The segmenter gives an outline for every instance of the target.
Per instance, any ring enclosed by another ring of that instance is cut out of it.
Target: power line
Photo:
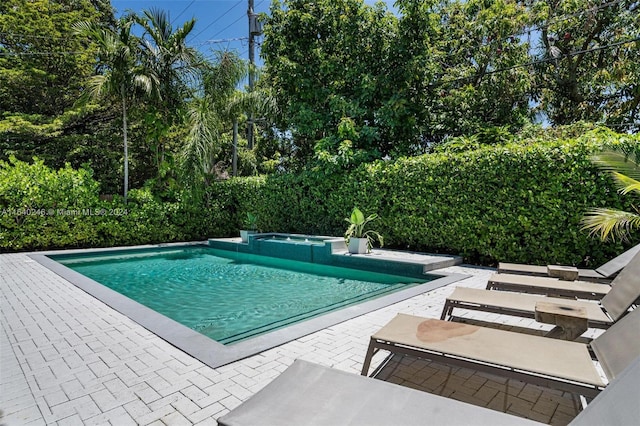
[[[636,37],[631,39],[587,49],[577,51],[569,52],[558,57],[553,57],[541,59],[522,64],[518,64],[508,67],[487,71],[482,75],[490,75],[510,71],[514,69],[523,68],[544,63],[559,61],[563,57],[569,57],[616,47],[622,45],[640,41],[640,37]],[[472,79],[474,77],[463,77],[444,81],[440,81],[430,84],[429,87],[437,87],[446,84],[461,82]]]
[[[243,14],[237,19],[227,26],[212,36],[212,37],[216,37],[218,35],[222,33],[229,28],[238,22],[242,19],[246,18],[246,15]]]
[[[206,30],[225,16],[230,12],[244,2],[241,0],[234,5],[217,18],[199,32],[191,38],[191,41],[195,39]]]
[[[243,41],[248,40],[248,37],[236,37],[236,38],[216,39],[207,40],[198,44],[197,46],[200,46],[210,44],[214,44],[227,42],[238,41]]]
[[[188,9],[195,3],[195,0],[192,0],[175,18],[171,21],[171,25],[173,25],[174,22]]]
[[[86,54],[86,52],[76,51],[69,51],[71,52],[63,51],[50,51],[46,52],[0,52],[0,56],[42,56],[65,55],[79,55]]]

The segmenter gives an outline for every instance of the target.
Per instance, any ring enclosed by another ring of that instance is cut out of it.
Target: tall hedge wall
[[[132,191],[126,215],[82,215],[70,217],[14,214],[19,208],[115,209],[124,207],[117,202],[99,201],[95,182],[87,172],[67,169],[51,171],[41,164],[3,163],[0,168],[0,212],[0,250],[7,251],[71,247],[110,246],[190,240],[237,235],[247,211],[257,214],[261,231],[302,233],[341,236],[346,226],[344,219],[355,205],[368,214],[376,212],[381,216],[372,226],[384,236],[388,247],[422,251],[461,254],[470,262],[488,264],[500,261],[596,265],[615,255],[632,243],[602,243],[580,230],[580,220],[586,209],[604,206],[628,210],[632,208],[633,197],[619,197],[609,175],[597,169],[588,158],[606,144],[638,144],[638,136],[618,135],[607,130],[595,130],[576,138],[551,141],[523,140],[506,145],[487,146],[463,152],[444,152],[386,162],[367,164],[347,173],[327,173],[317,170],[296,174],[276,174],[265,177],[237,178],[213,184],[204,192],[182,192],[175,202],[159,202],[146,190]]]
[[[226,226],[231,220],[228,215],[219,215],[220,210],[216,200],[212,200],[205,194],[184,191],[178,194],[177,200],[170,202],[159,202],[148,189],[134,189],[129,192],[129,202],[125,207],[120,196],[110,201],[100,200],[99,185],[88,170],[73,170],[69,165],[57,171],[49,168],[39,159],[30,164],[13,158],[8,162],[0,162],[0,252],[70,248],[121,246],[201,239],[208,235],[217,235],[230,232]]]
[[[521,141],[507,145],[491,146],[460,153],[441,153],[365,165],[350,173],[326,175],[319,171],[293,175],[276,175],[265,178],[232,180],[223,184],[229,192],[236,194],[238,221],[247,210],[258,214],[262,230],[269,231],[341,235],[346,225],[344,219],[355,205],[368,214],[375,212],[382,217],[372,226],[384,235],[387,245],[395,248],[465,255],[467,261],[489,264],[499,261],[596,265],[617,254],[630,244],[603,243],[580,230],[580,219],[588,208],[604,206],[628,210],[632,208],[633,198],[618,195],[610,176],[593,165],[589,156],[607,144],[639,143],[638,136],[618,135],[606,130],[596,130],[576,139],[546,142]]]

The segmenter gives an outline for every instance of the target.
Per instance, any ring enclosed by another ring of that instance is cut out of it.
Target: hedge
[[[261,231],[341,236],[346,226],[344,219],[355,205],[368,214],[376,212],[381,216],[372,226],[385,236],[385,244],[391,248],[463,255],[468,262],[487,264],[503,261],[544,264],[555,263],[595,266],[614,256],[633,243],[603,243],[580,230],[580,219],[587,209],[604,206],[627,210],[632,208],[632,196],[620,197],[609,175],[592,164],[589,157],[606,145],[639,143],[638,136],[620,135],[605,129],[595,129],[579,137],[557,138],[534,137],[497,145],[487,145],[465,150],[456,145],[455,153],[444,150],[422,156],[365,164],[352,171],[331,173],[320,170],[310,170],[296,174],[277,174],[216,182],[204,191],[193,192],[183,190],[174,202],[159,202],[146,190],[131,190],[126,215],[86,216],[50,216],[3,214],[0,218],[0,250],[7,251],[75,247],[95,247],[192,240],[237,235],[247,212],[257,214]],[[0,164],[0,210],[25,208],[110,209],[122,208],[121,201],[101,202],[97,193],[98,186],[88,171],[65,168],[54,172],[37,161],[30,165],[15,160]]]
[[[31,164],[11,158],[9,162],[0,162],[0,252],[73,248],[120,246],[205,239],[207,235],[231,232],[228,228],[218,228],[217,223],[225,223],[225,219],[212,215],[210,211],[219,211],[215,201],[207,203],[208,198],[199,193],[181,192],[175,202],[162,202],[157,200],[148,189],[134,189],[129,192],[128,205],[124,205],[121,197],[115,196],[112,201],[101,200],[98,191],[100,184],[93,179],[90,170],[74,170],[68,165],[57,171],[49,168],[38,158]]]
[[[386,162],[382,161],[364,165],[349,173],[325,174],[321,171],[310,171],[295,175],[272,175],[266,178],[236,179],[223,183],[230,193],[238,194],[236,211],[239,219],[248,211],[258,214],[262,231],[342,235],[346,226],[344,219],[355,205],[368,214],[377,213],[382,217],[372,226],[384,235],[386,244],[393,248],[441,253],[462,254],[468,262],[488,264],[504,261],[542,264],[555,263],[595,266],[618,254],[631,243],[604,243],[580,230],[580,221],[585,211],[593,207],[609,207],[627,210],[632,208],[632,197],[619,197],[609,174],[598,169],[590,160],[592,154],[608,145],[639,143],[638,136],[620,135],[605,129],[597,129],[577,138],[547,141],[536,138],[460,152],[443,152]]]

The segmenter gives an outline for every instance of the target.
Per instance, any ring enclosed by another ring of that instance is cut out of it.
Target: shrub
[[[35,159],[31,164],[11,158],[9,162],[0,162],[0,251],[38,250],[59,248],[98,247],[157,243],[171,241],[185,241],[205,239],[212,232],[229,232],[226,228],[218,229],[212,221],[216,217],[209,212],[204,199],[196,196],[196,191],[185,191],[178,193],[176,202],[162,202],[155,198],[149,189],[134,189],[129,192],[129,203],[125,206],[119,196],[112,201],[101,201],[98,193],[99,183],[94,180],[90,170],[74,170],[68,165],[57,171],[46,167],[42,160]]]
[[[561,131],[559,138],[530,131],[523,137],[511,140],[500,133],[497,142],[461,150],[445,150],[422,156],[364,164],[351,171],[308,170],[298,174],[277,174],[215,182],[206,188],[198,187],[179,190],[173,201],[159,201],[149,189],[131,190],[126,215],[96,216],[18,215],[15,209],[124,209],[119,198],[109,203],[98,200],[98,186],[88,170],[73,170],[68,166],[57,171],[50,170],[38,159],[31,165],[13,159],[8,163],[0,163],[0,220],[0,251],[54,248],[126,245],[203,239],[207,237],[237,236],[248,211],[259,216],[261,231],[300,233],[342,236],[345,230],[344,217],[355,207],[380,216],[375,228],[384,236],[385,246],[422,251],[461,254],[470,262],[489,264],[499,261],[572,264],[596,266],[625,249],[620,243],[604,243],[580,230],[580,221],[585,211],[594,207],[608,207],[629,211],[631,200],[618,195],[609,174],[598,169],[590,160],[591,155],[604,147],[640,143],[639,136],[621,135],[605,129],[594,129],[575,137],[577,132]]]
[[[35,160],[32,165],[12,158],[7,162],[0,162],[0,248],[16,250],[31,248],[49,248],[59,246],[83,246],[97,243],[95,230],[92,221],[83,219],[83,213],[90,218],[89,212],[101,206],[98,194],[99,184],[93,179],[89,170],[74,170],[68,165],[58,171],[54,171],[45,166],[41,160]]]
[[[342,219],[356,205],[365,211],[380,214],[377,228],[385,238],[386,245],[406,249],[463,254],[468,261],[489,264],[500,261],[597,265],[624,249],[620,244],[605,244],[580,231],[580,219],[588,208],[600,206],[625,208],[624,200],[618,196],[610,177],[596,168],[589,157],[603,146],[638,142],[638,137],[616,134],[608,130],[596,129],[576,138],[556,139],[541,136],[488,145],[461,152],[442,152],[386,162],[378,161],[344,173],[329,173],[310,171],[295,175],[273,175],[266,178],[236,179],[224,184],[230,193],[243,194],[237,205],[240,212],[253,211],[260,215],[263,231],[341,235],[345,232]]]

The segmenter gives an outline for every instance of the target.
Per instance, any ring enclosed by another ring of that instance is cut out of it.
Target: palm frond
[[[237,54],[227,51],[217,51],[215,55],[214,65],[208,67],[203,78],[206,95],[210,97],[224,98],[234,91],[238,84],[247,74],[247,67],[245,62]]]
[[[619,188],[619,192],[624,195],[634,191],[640,193],[640,183],[639,181],[621,173],[617,172],[613,172],[614,179]]]
[[[588,230],[591,236],[597,236],[603,241],[620,239],[626,241],[630,232],[640,227],[640,214],[605,208],[595,208],[585,214],[581,221],[582,225],[582,230]]]
[[[94,99],[98,99],[103,97],[108,93],[115,93],[110,86],[112,81],[107,75],[103,74],[99,74],[90,77],[87,82],[87,91],[88,95]]]
[[[228,104],[228,110],[236,115],[241,111],[248,112],[261,117],[272,115],[276,113],[277,109],[277,105],[274,97],[272,97],[268,91],[259,89],[257,89],[252,92],[236,92],[231,98]]]
[[[211,172],[220,149],[218,142],[220,140],[219,123],[216,114],[212,114],[206,99],[197,99],[193,103],[188,112],[189,129],[190,130],[180,154],[180,164],[185,175],[200,175]]]
[[[625,148],[613,148],[605,150],[600,153],[593,156],[593,161],[602,169],[623,174],[636,180],[640,180],[640,147]]]

